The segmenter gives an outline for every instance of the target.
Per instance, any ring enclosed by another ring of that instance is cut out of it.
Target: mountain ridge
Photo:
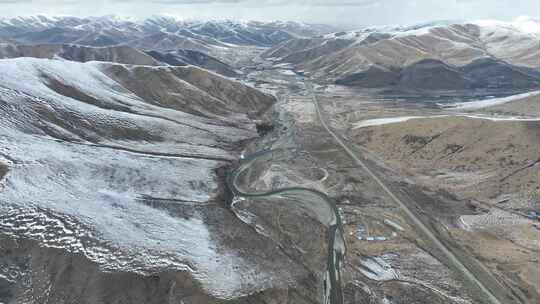
[[[291,63],[296,65],[296,69],[325,82],[347,83],[350,78],[373,69],[392,70],[400,70],[428,59],[434,59],[456,67],[464,67],[478,60],[486,60],[491,58],[492,62],[500,62],[531,76],[533,83],[540,68],[540,22],[533,19],[524,19],[516,23],[495,22],[487,21],[452,23],[448,25],[430,24],[415,27],[387,28],[380,29],[374,28],[357,31],[343,32],[326,35],[321,38],[303,39],[294,39],[287,42],[278,44],[262,55],[279,63]],[[497,83],[492,76],[478,81],[485,83]],[[497,68],[485,66],[487,70]]]

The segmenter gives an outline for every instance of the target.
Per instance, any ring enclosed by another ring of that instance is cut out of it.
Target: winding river
[[[244,189],[238,184],[240,176],[255,163],[261,161],[270,161],[276,156],[287,153],[288,149],[276,149],[260,151],[243,158],[238,166],[228,175],[227,180],[228,187],[233,193],[235,197],[251,198],[272,197],[284,197],[288,195],[302,196],[303,200],[294,200],[294,203],[302,204],[303,207],[313,212],[316,216],[317,220],[328,227],[327,237],[328,245],[328,250],[327,267],[324,280],[323,293],[324,296],[323,303],[328,304],[343,304],[343,298],[341,280],[341,270],[345,253],[345,245],[342,221],[336,204],[324,193],[313,189],[300,187],[288,187],[263,191]]]

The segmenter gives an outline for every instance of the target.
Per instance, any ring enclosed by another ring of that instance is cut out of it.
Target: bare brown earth
[[[455,111],[442,110],[431,103],[404,97],[369,95],[374,91],[347,88],[339,86],[320,86],[316,94],[329,124],[376,173],[386,186],[422,219],[438,237],[485,286],[496,293],[503,303],[537,303],[539,297],[537,273],[530,270],[538,268],[539,238],[537,224],[531,211],[538,210],[539,192],[526,184],[522,187],[510,177],[505,188],[498,186],[505,173],[509,174],[520,168],[520,163],[499,165],[498,158],[511,154],[515,162],[525,162],[537,159],[538,143],[534,129],[539,122],[502,121],[496,122],[483,119],[461,117],[443,117],[439,115],[456,115]],[[342,168],[337,174],[344,185],[336,185],[332,188],[341,200],[350,237],[347,249],[362,257],[381,258],[402,271],[409,269],[422,272],[420,281],[428,285],[434,281],[425,265],[431,263],[421,258],[421,254],[408,252],[399,238],[392,238],[381,241],[357,240],[356,235],[365,235],[388,236],[388,219],[398,224],[404,229],[397,234],[411,241],[440,261],[444,261],[422,237],[414,234],[406,219],[366,177],[360,177],[362,169],[349,165],[348,170]],[[317,123],[307,98],[293,98],[285,106],[299,123]],[[438,115],[437,118],[414,119],[407,122],[353,129],[361,121],[370,119],[403,116],[429,117]],[[372,279],[348,270],[359,280],[346,288],[348,294],[356,300],[352,302],[369,303],[377,296],[360,293],[358,281],[367,282]],[[318,135],[310,138],[311,146],[318,147],[336,164],[340,162],[339,150]],[[393,300],[408,299],[413,303],[422,302],[419,298],[407,298],[411,296],[400,288]],[[526,168],[514,175],[522,174],[532,182],[537,182],[536,171]],[[451,144],[463,145],[464,149],[444,157],[444,149]],[[516,146],[514,151],[506,152],[502,149],[509,143]],[[485,295],[481,294],[471,303],[484,303]],[[399,283],[382,285],[397,289]],[[495,191],[502,194],[494,198],[489,197]],[[474,111],[485,114],[489,108]],[[387,297],[391,294],[388,290],[382,293]],[[447,297],[442,303],[451,302]],[[473,161],[477,157],[484,161]]]
[[[503,194],[534,191],[540,188],[540,175],[535,166],[539,163],[540,153],[540,122],[498,121],[461,117],[440,117],[436,118],[414,119],[400,123],[356,129],[352,133],[357,143],[376,153],[382,158],[389,161],[392,165],[407,174],[425,176],[425,183],[460,194],[463,198],[489,200],[495,199]]]
[[[129,68],[119,65],[111,65],[106,67],[107,74],[133,92],[142,97],[164,107],[184,111],[209,118],[217,118],[221,115],[232,114],[240,112],[245,113],[253,118],[269,109],[272,103],[264,99],[267,95],[237,82],[227,81],[217,75],[195,67],[161,67],[153,69],[146,67],[133,67]],[[257,103],[263,99],[263,107],[258,107]],[[229,120],[224,120],[223,123],[234,123]]]
[[[370,151],[399,175],[408,178],[435,193],[442,191],[448,193],[456,206],[461,202],[465,202],[481,213],[474,214],[456,213],[450,222],[444,224],[450,236],[491,270],[498,280],[512,287],[524,303],[536,303],[540,297],[540,283],[538,255],[540,251],[540,232],[538,223],[533,216],[540,207],[539,193],[540,185],[540,122],[498,121],[460,117],[439,117],[433,118],[414,119],[404,122],[356,129],[350,132],[354,142]],[[430,211],[438,206],[422,206],[423,211],[437,218],[443,219],[445,215]]]
[[[394,303],[442,304],[453,303],[485,303],[467,285],[452,268],[427,248],[426,244],[419,240],[419,234],[408,222],[406,216],[365,171],[358,167],[325,130],[318,119],[312,97],[302,89],[303,83],[293,76],[285,76],[277,71],[254,72],[258,87],[274,91],[282,99],[275,108],[279,115],[274,132],[257,142],[249,151],[287,147],[292,148],[290,158],[274,159],[269,163],[254,169],[246,178],[252,187],[263,189],[296,186],[313,188],[326,193],[339,206],[343,218],[346,246],[346,257],[342,275],[344,303],[351,304]],[[249,212],[246,220],[258,229],[263,228],[266,233],[292,244],[301,254],[303,260],[311,267],[320,263],[321,247],[315,247],[321,231],[313,221],[309,221],[310,214],[291,218],[289,214],[298,214],[290,197],[285,200],[288,210],[283,210],[282,202],[274,198],[270,201],[254,198],[236,203],[239,209]],[[325,113],[332,125],[344,123],[333,111],[340,113],[351,113],[355,111],[342,108],[346,101],[339,90],[322,94]],[[474,210],[463,204],[456,208],[446,208],[456,214],[477,214]],[[360,113],[358,95],[349,105]],[[380,108],[380,104],[371,103],[373,107]],[[380,114],[379,110],[374,110],[374,114]]]

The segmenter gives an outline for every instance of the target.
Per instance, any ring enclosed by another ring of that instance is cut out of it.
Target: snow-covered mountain
[[[460,23],[446,22],[431,23],[406,27],[390,27],[368,28],[356,31],[328,34],[321,38],[309,39],[295,39],[274,47],[266,52],[265,56],[279,62],[287,62],[296,64],[298,69],[303,70],[323,81],[334,81],[343,84],[371,87],[395,86],[411,88],[432,89],[507,88],[525,89],[538,86],[540,80],[538,70],[540,66],[540,21],[529,18],[520,18],[513,22],[485,21],[464,22]]]
[[[311,272],[281,249],[279,244],[258,233],[228,210],[224,168],[237,160],[246,143],[258,136],[257,123],[267,123],[266,115],[276,98],[222,76],[239,77],[236,68],[217,58],[230,57],[233,62],[280,42],[299,37],[310,37],[328,33],[327,27],[288,22],[186,21],[163,17],[135,20],[113,17],[88,18],[35,16],[0,20],[0,266],[0,302],[37,304],[46,301],[58,303],[132,303],[144,298],[143,303],[222,303],[227,300],[266,303],[279,296],[294,304],[318,296]]]
[[[154,51],[141,51],[129,46],[94,47],[68,44],[50,44],[28,45],[0,44],[0,59],[25,57],[55,59],[83,62],[96,61],[138,65],[158,66],[162,65],[179,66],[193,65],[230,77],[238,77],[239,75],[233,67],[211,56],[199,51],[180,49],[173,51],[164,52]]]
[[[111,62],[126,64],[158,66],[159,62],[143,52],[127,46],[94,47],[66,44],[21,45],[5,44],[0,44],[0,59],[16,58],[21,57],[28,57],[50,59],[61,59],[80,62],[96,61]]]
[[[255,51],[292,38],[313,36],[328,33],[327,28],[291,22],[185,21],[167,17],[132,20],[112,16],[92,18],[34,16],[0,20],[0,193],[0,302],[37,304],[46,301],[58,303],[222,303],[227,300],[267,303],[277,296],[296,302],[306,297],[306,287],[295,293],[299,283],[312,287],[307,297],[317,296],[310,278],[313,274],[276,244],[241,221],[228,209],[224,168],[237,160],[245,143],[258,136],[256,123],[266,123],[265,116],[276,98],[219,75],[238,77],[236,69],[214,56],[231,57],[233,62],[244,58],[230,54]]]
[[[221,61],[202,52],[193,50],[181,49],[167,52],[151,51],[146,51],[146,54],[152,57],[163,64],[167,64],[173,66],[195,65],[218,73],[225,76],[231,77],[235,77],[239,76],[238,72],[230,65]]]
[[[153,51],[166,53],[190,51],[204,53],[200,56],[193,54],[191,62],[184,56],[183,61],[206,68],[205,64],[196,64],[203,55],[214,57],[203,61],[212,65],[214,72],[226,71],[223,75],[231,76],[235,74],[232,68],[216,64],[220,62],[238,67],[238,60],[243,60],[247,49],[257,51],[294,38],[319,36],[336,30],[329,26],[305,24],[296,22],[272,22],[216,20],[205,21],[185,20],[163,16],[157,16],[140,20],[113,16],[78,18],[74,17],[59,17],[31,16],[33,17],[0,18],[0,43],[19,46],[33,46],[68,45],[74,45],[90,47],[131,47],[142,52]],[[103,50],[89,52],[102,54]],[[147,64],[128,61],[125,63]]]
[[[39,43],[68,43],[92,46],[108,46],[120,44],[127,44],[140,46],[151,49],[158,49],[191,48],[195,49],[204,46],[218,46],[225,47],[231,44],[235,45],[268,46],[296,37],[310,37],[330,32],[333,28],[327,26],[306,24],[294,22],[263,22],[253,21],[243,22],[226,20],[222,21],[204,21],[182,20],[170,17],[158,16],[142,20],[133,20],[111,16],[86,18],[33,16],[34,17],[20,17],[8,19],[0,19],[0,40],[16,43],[34,44]]]
[[[204,299],[203,303],[217,303],[221,300],[244,297],[273,297],[259,293],[269,290],[287,290],[292,282],[307,280],[308,276],[303,267],[279,250],[278,246],[239,221],[225,206],[225,195],[220,168],[237,158],[242,142],[256,136],[255,120],[273,104],[274,98],[241,84],[194,67],[144,66],[99,62],[82,63],[63,60],[18,58],[0,60],[0,252],[2,256],[0,267],[1,301],[9,303],[40,303],[43,298],[56,303],[81,302],[69,299],[100,297],[84,303],[115,302],[152,295],[145,303],[179,303],[187,298]]]

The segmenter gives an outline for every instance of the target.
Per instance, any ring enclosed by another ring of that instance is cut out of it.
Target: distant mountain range
[[[401,90],[467,90],[476,89],[499,90],[526,90],[540,86],[540,21],[524,17],[512,23],[493,21],[461,22],[444,21],[405,26],[368,27],[353,31],[339,31],[334,27],[293,22],[189,21],[161,16],[140,20],[125,19],[112,16],[83,18],[34,16],[0,19],[0,58],[28,57],[59,58],[84,62],[92,60],[145,65],[194,65],[230,77],[239,77],[237,61],[238,53],[250,48],[256,49],[252,56],[264,52],[261,56],[278,63],[291,63],[300,71],[304,72],[320,82],[370,88],[391,88]]]
[[[138,21],[108,16],[89,18],[32,16],[34,17],[20,17],[9,19],[0,19],[0,40],[6,42],[30,44],[55,43],[66,43],[90,46],[109,46],[122,44],[154,49],[171,49],[179,47],[200,50],[213,46],[227,47],[231,45],[271,46],[276,43],[299,37],[310,37],[335,31],[333,27],[321,25],[312,25],[295,22],[263,22],[251,21],[247,22],[229,21],[184,21],[169,17],[158,16]]]
[[[52,58],[56,56],[67,60],[86,61],[95,60],[134,64],[151,65],[157,61],[161,64],[180,65],[192,64],[231,77],[237,76],[235,68],[229,65],[235,64],[237,50],[247,47],[260,48],[270,47],[291,39],[312,37],[330,33],[337,30],[331,26],[306,24],[296,22],[218,21],[186,21],[168,17],[158,16],[141,20],[132,20],[113,16],[81,18],[73,17],[55,17],[34,16],[0,19],[0,58],[11,58],[25,56],[43,58]]]
[[[93,47],[68,44],[15,45],[13,44],[0,44],[0,59],[27,57],[50,59],[62,59],[71,61],[84,62],[93,61],[112,62],[124,64],[157,66],[161,65],[180,66],[194,65],[229,77],[238,77],[239,75],[232,66],[200,51],[180,49],[162,52],[153,50],[149,51],[140,51],[134,48],[127,46]]]
[[[365,87],[395,87],[408,90],[422,89],[449,90],[465,90],[478,88],[493,89],[527,89],[540,85],[540,21],[532,19],[521,19],[512,23],[492,21],[482,21],[467,23],[440,22],[407,27],[390,27],[368,28],[356,31],[334,33],[315,38],[298,38],[278,44],[266,52],[263,56],[280,63],[285,62],[295,64],[296,68],[324,82]]]
[[[226,169],[237,163],[247,144],[258,138],[260,130],[268,130],[277,98],[240,82],[253,69],[256,81],[272,80],[285,86],[294,76],[287,66],[273,63],[290,63],[321,83],[362,87],[416,90],[470,90],[480,88],[526,91],[540,85],[540,31],[535,20],[523,20],[518,25],[494,22],[425,24],[409,27],[381,27],[345,32],[326,26],[286,22],[183,21],[163,16],[138,21],[113,17],[87,18],[34,16],[0,20],[0,256],[0,303],[226,303],[315,303],[321,299],[321,291],[328,269],[319,260],[326,252],[322,243],[309,244],[320,253],[308,259],[300,258],[304,250],[294,244],[296,238],[270,234],[246,224],[250,210],[239,220],[231,210],[230,193],[226,187]],[[299,222],[295,211],[288,221]],[[319,229],[310,241],[324,235]],[[302,104],[298,111],[310,110]],[[264,69],[279,69],[275,74]]]

